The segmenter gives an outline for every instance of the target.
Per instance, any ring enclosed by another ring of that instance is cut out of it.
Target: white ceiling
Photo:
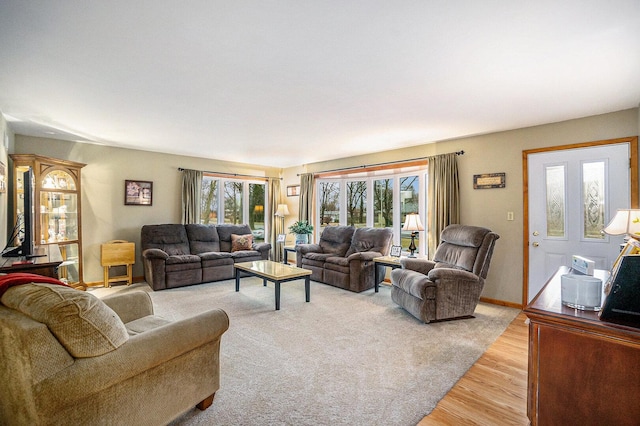
[[[1,0],[0,5],[0,108],[16,133],[271,166],[284,167],[433,142],[467,135],[488,133],[633,108],[640,104],[640,0],[603,0],[599,1],[427,0],[313,0],[174,0],[137,1]]]

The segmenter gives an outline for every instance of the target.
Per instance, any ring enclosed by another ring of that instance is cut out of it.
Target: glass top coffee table
[[[236,292],[239,291],[241,271],[263,279],[263,285],[267,286],[267,281],[272,281],[275,285],[275,309],[280,310],[280,285],[281,283],[304,278],[305,282],[305,292],[306,302],[310,302],[310,276],[312,272],[309,270],[267,260],[259,260],[261,261],[243,262],[234,264],[235,272],[235,280]]]

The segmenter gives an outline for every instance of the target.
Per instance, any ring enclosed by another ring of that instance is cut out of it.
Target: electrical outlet
[[[510,211],[508,212],[507,213],[507,220],[509,221],[513,221],[514,219],[514,212]]]

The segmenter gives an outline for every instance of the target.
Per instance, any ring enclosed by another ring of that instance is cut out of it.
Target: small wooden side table
[[[283,262],[284,264],[288,264],[288,256],[289,252],[293,253],[294,255],[296,252],[296,247],[294,246],[284,246],[283,250],[284,250]]]
[[[113,240],[101,245],[101,264],[104,269],[104,287],[110,287],[110,283],[126,281],[128,285],[132,284],[132,267],[135,262],[135,243],[122,240]],[[109,273],[110,268],[116,266],[126,266],[126,275],[122,275],[111,277]]]

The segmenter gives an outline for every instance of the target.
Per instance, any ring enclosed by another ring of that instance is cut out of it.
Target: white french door
[[[572,255],[579,255],[595,261],[595,268],[608,270],[618,254],[622,237],[611,237],[601,232],[618,208],[630,208],[630,196],[629,143],[621,143],[582,148],[535,153],[528,156],[529,231],[528,287],[526,302],[530,302],[561,265],[570,266]]]

